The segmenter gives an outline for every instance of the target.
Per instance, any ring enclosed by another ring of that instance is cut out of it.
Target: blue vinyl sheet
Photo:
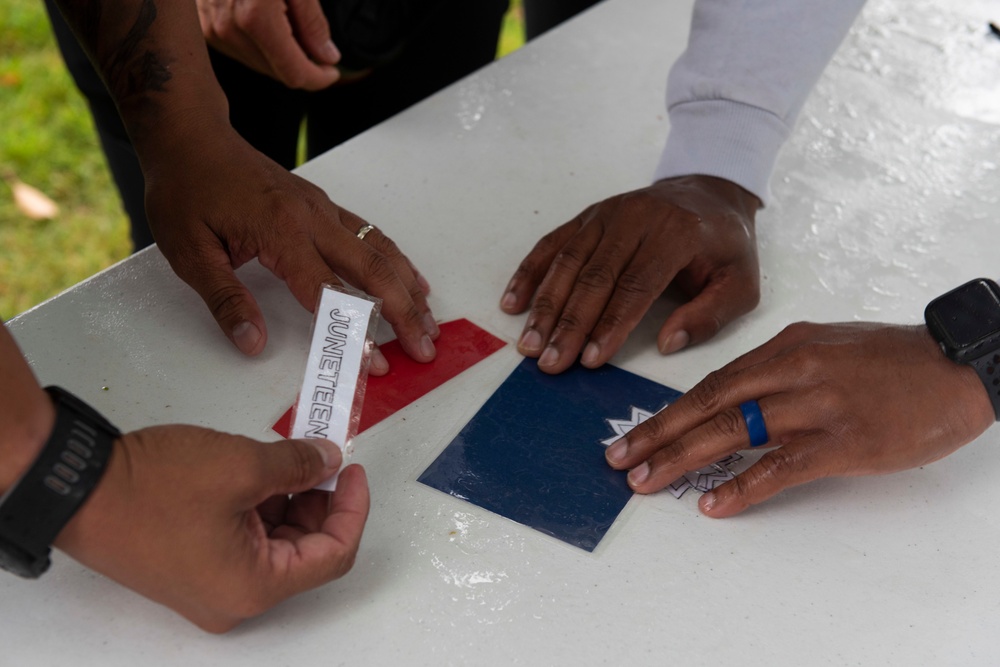
[[[535,359],[524,359],[451,443],[419,477],[418,481],[583,549],[593,552],[632,495],[624,472],[612,470],[604,460],[604,447],[618,435],[612,420],[628,420],[635,408],[652,414],[679,397],[680,392],[608,364],[594,371],[577,365],[559,375],[547,375],[538,370]]]

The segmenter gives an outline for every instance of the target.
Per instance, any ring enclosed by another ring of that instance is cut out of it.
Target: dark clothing
[[[314,92],[290,90],[275,80],[255,72],[216,52],[211,52],[213,67],[230,102],[232,123],[236,130],[254,146],[287,168],[293,167],[300,122],[307,118],[307,154],[312,158],[383,121],[492,61],[495,56],[501,23],[509,0],[449,0],[428,24],[427,29],[411,41],[394,61],[377,69],[364,79]]]
[[[235,129],[254,147],[288,169],[294,167],[300,126],[305,119],[307,130],[307,154],[311,158],[368,129],[494,60],[501,23],[510,0],[447,0],[426,27],[403,48],[398,57],[362,80],[316,92],[293,90],[210,49],[212,65],[230,104],[230,119]],[[109,93],[52,0],[45,0],[57,41],[73,78],[88,101],[109,166],[131,221],[133,245],[136,251],[153,242],[144,211],[144,182],[139,164]]]
[[[525,26],[526,38],[530,40],[538,36],[578,13],[596,4],[600,0],[524,0]]]
[[[125,210],[131,221],[131,236],[134,250],[138,250],[154,243],[146,221],[144,202],[144,179],[133,147],[118,114],[115,104],[99,76],[55,4],[54,0],[44,0],[55,36],[68,70],[89,105],[99,140],[106,157],[110,171],[121,196]]]

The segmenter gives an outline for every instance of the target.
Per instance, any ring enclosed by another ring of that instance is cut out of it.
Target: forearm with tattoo
[[[149,132],[159,127],[164,115],[176,115],[175,111],[208,107],[214,115],[221,110],[226,118],[224,99],[213,75],[193,2],[167,2],[158,4],[156,0],[57,0],[60,8],[76,35],[95,63],[118,106],[130,134],[141,152],[140,142]]]

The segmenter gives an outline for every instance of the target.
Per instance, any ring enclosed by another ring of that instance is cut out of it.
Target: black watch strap
[[[988,354],[973,361],[969,364],[975,369],[987,391],[993,407],[996,421],[1000,421],[1000,354],[994,352]]]
[[[50,546],[63,528],[80,508],[101,479],[112,451],[114,442],[120,435],[120,431],[95,410],[66,390],[51,386],[46,388],[56,409],[56,419],[51,435],[40,453],[24,475],[0,499],[0,567],[27,578],[37,578],[49,568]]]

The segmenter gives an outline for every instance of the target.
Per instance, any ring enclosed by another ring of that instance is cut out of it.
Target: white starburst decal
[[[636,426],[652,417],[655,413],[631,406],[631,419],[623,419],[625,420],[607,418],[606,420],[615,435],[601,441],[604,446],[609,446],[632,430]]]
[[[743,459],[742,455],[735,453],[719,461],[699,470],[687,472],[667,488],[671,494],[678,498],[691,489],[703,492],[710,491],[725,482],[734,478],[736,473],[730,468],[733,464]],[[606,418],[606,422],[615,434],[600,441],[606,448],[628,433],[641,423],[657,414],[631,405],[631,419],[618,419]]]

